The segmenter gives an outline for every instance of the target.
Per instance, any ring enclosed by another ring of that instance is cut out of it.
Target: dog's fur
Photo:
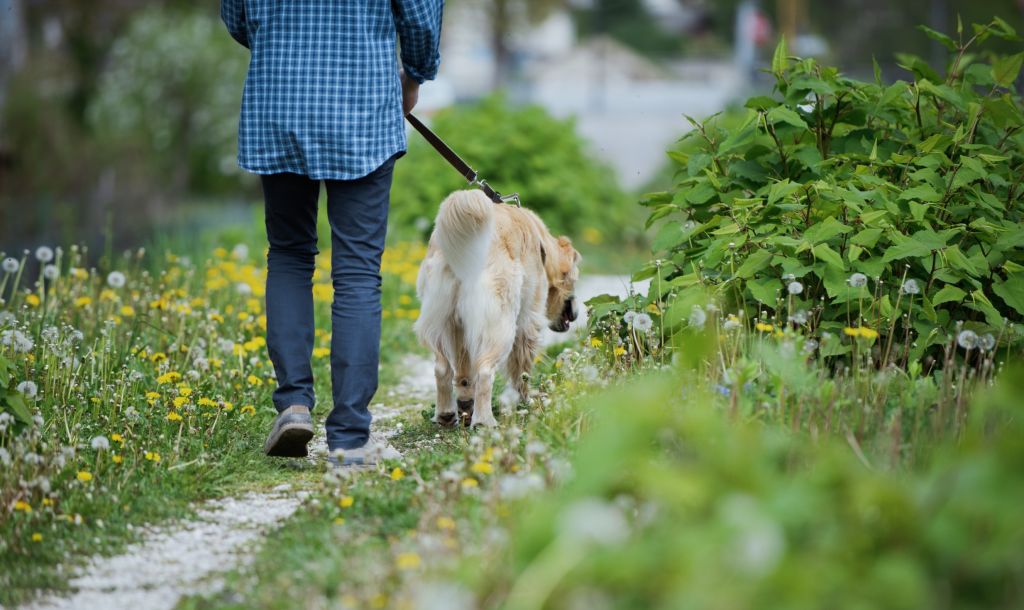
[[[472,411],[471,425],[496,426],[491,404],[494,374],[501,369],[507,374],[508,388],[498,400],[505,410],[528,398],[528,377],[539,347],[538,341],[545,325],[557,332],[567,331],[577,312],[574,294],[580,256],[567,237],[554,237],[536,214],[518,207],[494,204],[479,190],[454,191],[441,205],[425,258],[419,270],[417,286],[422,312],[414,327],[419,339],[434,353],[437,400],[434,422],[453,426],[460,411]]]

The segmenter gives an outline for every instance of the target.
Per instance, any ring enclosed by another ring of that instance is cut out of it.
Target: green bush
[[[815,333],[862,327],[913,346],[902,357],[918,358],[956,332],[991,333],[1005,344],[1019,341],[1007,325],[1024,317],[1024,116],[1020,97],[1012,92],[1024,55],[992,56],[975,49],[990,36],[1019,42],[1015,32],[999,18],[954,40],[926,28],[926,33],[952,50],[948,73],[942,76],[917,57],[901,54],[900,62],[915,78],[884,85],[876,71],[875,82],[859,82],[812,61],[787,58],[782,44],[771,62],[776,85],[773,95],[749,99],[745,119],[735,129],[726,129],[715,119],[699,124],[686,137],[690,151],[669,153],[679,169],[673,190],[648,195],[642,203],[653,209],[647,224],[661,224],[652,246],[657,257],[635,275],[658,278],[647,302],[660,302],[667,293],[678,296],[663,318],[667,328],[682,325],[698,294],[710,289],[729,311],[743,311],[751,318],[798,313]],[[834,354],[851,348],[836,344]]]
[[[515,610],[549,608],[820,609],[1017,608],[1024,602],[1024,530],[1020,528],[1019,507],[1024,498],[1024,434],[1019,413],[1020,376],[1004,377],[1014,384],[980,404],[960,444],[947,439],[919,472],[867,468],[843,440],[787,434],[783,428],[730,419],[713,402],[669,376],[643,378],[586,404],[595,421],[573,460],[573,478],[563,489],[507,509],[511,515],[510,546],[480,577],[473,565],[476,590],[486,606]]]
[[[512,107],[501,97],[491,97],[472,105],[449,108],[438,113],[430,127],[474,168],[492,187],[505,194],[519,191],[523,205],[538,213],[552,229],[598,242],[610,235],[620,239],[623,221],[631,215],[626,196],[617,185],[611,171],[588,155],[571,122],[554,119],[538,106]],[[398,226],[414,226],[425,231],[436,214],[438,205],[451,191],[466,187],[466,183],[418,133],[410,132],[408,155],[398,163],[392,192],[391,217]]]

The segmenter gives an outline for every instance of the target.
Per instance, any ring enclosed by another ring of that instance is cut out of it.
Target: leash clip
[[[513,193],[509,195],[502,195],[496,191],[482,179],[474,179],[469,183],[478,186],[495,204],[506,203],[511,201],[515,203],[516,207],[521,207],[521,202],[518,193]]]

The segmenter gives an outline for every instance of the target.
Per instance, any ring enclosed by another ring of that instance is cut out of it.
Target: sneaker
[[[275,420],[268,438],[264,447],[265,454],[269,456],[282,457],[304,457],[308,455],[307,444],[312,439],[314,432],[310,412],[308,407],[301,405],[293,405],[281,412]]]
[[[329,465],[336,467],[366,465],[374,465],[384,460],[396,460],[402,457],[400,453],[384,440],[372,436],[364,446],[350,449],[336,449],[329,452],[328,459]]]

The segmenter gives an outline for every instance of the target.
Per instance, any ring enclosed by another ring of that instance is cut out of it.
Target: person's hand
[[[402,71],[401,77],[403,104],[403,114],[408,115],[414,108],[418,101],[419,83]]]

